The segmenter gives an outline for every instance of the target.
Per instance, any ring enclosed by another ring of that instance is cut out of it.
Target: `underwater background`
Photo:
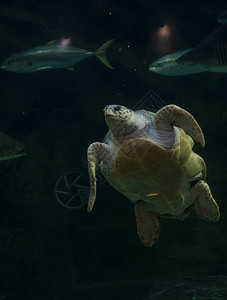
[[[115,70],[108,69],[95,56],[79,62],[73,71],[62,69],[23,74],[0,71],[0,130],[26,145],[27,155],[21,158],[0,162],[0,299],[110,299],[225,299],[226,294],[227,246],[226,231],[227,203],[226,199],[227,189],[227,120],[227,75],[223,73],[206,73],[184,76],[169,77],[151,73],[148,68],[151,62],[166,54],[194,46],[218,27],[217,16],[227,8],[226,1],[208,1],[188,0],[184,1],[140,0],[86,0],[42,1],[10,0],[0,2],[0,60],[2,61],[10,55],[30,48],[42,45],[52,40],[69,37],[75,47],[95,51],[106,41],[116,39],[106,53]],[[96,205],[89,215],[85,206],[77,209],[67,208],[60,204],[56,196],[56,185],[65,173],[81,174],[84,185],[90,186],[87,176],[86,155],[87,147],[93,142],[102,140],[108,130],[103,115],[103,108],[108,104],[119,104],[133,108],[151,88],[168,104],[173,103],[189,111],[199,123],[204,133],[206,144],[205,149],[195,144],[194,151],[204,158],[208,170],[207,181],[220,208],[221,217],[218,223],[206,222],[198,219],[193,212],[184,222],[168,219],[160,219],[161,231],[159,242],[150,248],[145,247],[137,237],[133,205],[99,176],[98,181]],[[153,287],[159,287],[159,283],[186,276],[195,279],[199,276],[208,289],[210,282],[206,276],[223,279],[221,291],[215,298],[186,298],[175,296],[168,298],[149,298]],[[167,23],[172,25],[174,34],[172,40],[163,45],[157,42],[156,31]]]

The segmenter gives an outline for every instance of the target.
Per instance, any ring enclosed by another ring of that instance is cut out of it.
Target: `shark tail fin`
[[[114,69],[108,60],[106,56],[106,52],[109,47],[113,42],[115,40],[110,40],[108,41],[101,46],[96,52],[97,57],[109,68],[112,69]]]

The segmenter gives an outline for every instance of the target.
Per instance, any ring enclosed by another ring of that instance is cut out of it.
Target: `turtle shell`
[[[186,134],[181,128],[180,133],[178,138],[173,148],[168,149],[146,138],[139,138],[124,140],[116,152],[114,162],[111,169],[101,166],[101,171],[111,185],[117,190],[123,194],[134,203],[140,199],[151,204],[154,207],[152,211],[158,214],[175,214],[182,211],[192,203],[185,203],[184,194],[185,182],[200,173],[201,171],[205,179],[205,164],[202,158],[195,154],[192,150],[194,143],[191,137]]]

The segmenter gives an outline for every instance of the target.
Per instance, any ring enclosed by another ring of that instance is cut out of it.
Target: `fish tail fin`
[[[109,47],[113,42],[115,40],[110,40],[105,43],[99,48],[98,49],[96,52],[97,57],[103,62],[103,64],[107,66],[108,68],[113,69],[114,69],[108,60],[106,56],[106,52]]]

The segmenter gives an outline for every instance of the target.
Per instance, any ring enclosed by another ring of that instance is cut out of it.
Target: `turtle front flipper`
[[[91,144],[88,148],[87,155],[88,165],[88,169],[90,181],[90,193],[88,203],[88,207],[87,209],[89,213],[92,209],[96,198],[96,172],[98,165],[99,164],[101,160],[105,158],[108,152],[108,147],[107,145],[103,143],[96,142]]]
[[[197,122],[191,114],[183,109],[175,105],[167,105],[159,110],[155,115],[154,124],[155,129],[164,131],[168,131],[172,130],[172,127],[175,126],[182,128],[185,132],[187,134],[192,137],[194,141],[199,142],[204,148],[205,144],[205,141],[203,133],[200,127]]]
[[[155,243],[157,242],[159,238],[160,228],[159,222],[157,217],[151,212],[146,210],[147,204],[142,201],[138,201],[135,205],[135,213],[137,224],[137,233],[145,246],[150,247]]]
[[[216,222],[219,220],[220,216],[219,208],[212,195],[210,189],[208,185],[205,181],[201,180],[193,186],[190,192],[194,194],[198,197],[195,203],[195,211],[197,216],[202,219],[206,221],[211,221]]]

